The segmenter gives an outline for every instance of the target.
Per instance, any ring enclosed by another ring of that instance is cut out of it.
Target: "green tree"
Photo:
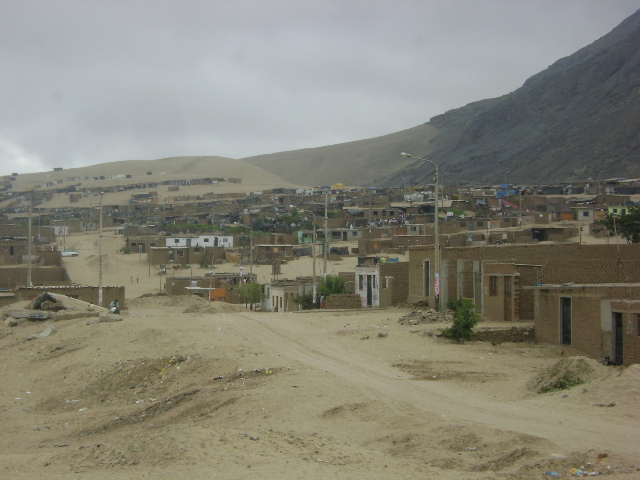
[[[472,301],[468,299],[462,299],[458,300],[452,300],[447,303],[447,307],[453,310],[453,324],[442,331],[442,335],[448,338],[462,343],[466,340],[470,340],[474,336],[473,329],[480,319],[479,314],[475,311],[475,307]]]
[[[337,276],[327,275],[324,280],[322,284],[319,285],[318,290],[318,295],[327,297],[333,294],[343,294],[346,290],[346,282],[344,278]]]
[[[611,237],[618,235],[622,235],[626,239],[628,243],[640,243],[640,205],[632,205],[628,207],[626,214],[622,215],[607,213],[604,218],[595,221],[595,223],[605,228],[608,232],[608,236]]]
[[[253,309],[254,305],[262,300],[263,296],[262,287],[259,283],[255,282],[247,283],[241,285],[238,289],[239,296],[241,300],[246,305],[251,304],[251,309]]]
[[[304,293],[304,294],[294,297],[294,302],[298,304],[302,309],[303,310],[310,310],[314,308],[313,300],[313,296],[312,293]]]

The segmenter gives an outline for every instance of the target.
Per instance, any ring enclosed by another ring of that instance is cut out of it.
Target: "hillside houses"
[[[245,194],[189,193],[191,189],[206,181],[173,183],[170,194],[161,193],[157,184],[144,183],[148,191],[133,185],[113,186],[102,197],[103,226],[124,236],[123,254],[147,255],[148,263],[174,280],[163,285],[164,292],[180,295],[200,294],[216,301],[238,301],[233,284],[223,287],[224,279],[184,275],[184,269],[196,265],[231,271],[225,264],[273,266],[271,278],[263,288],[269,295],[262,308],[283,312],[302,308],[294,299],[311,291],[313,281],[281,278],[281,266],[314,252],[317,257],[355,256],[360,259],[353,271],[340,273],[349,276],[352,296],[334,304],[345,308],[379,308],[413,302],[427,302],[432,308],[457,298],[471,298],[485,321],[534,322],[545,342],[562,344],[568,340],[566,312],[555,307],[570,300],[577,310],[585,302],[601,314],[587,324],[572,316],[571,343],[599,355],[627,362],[635,356],[627,331],[637,331],[637,304],[633,301],[638,281],[638,245],[581,245],[582,236],[594,235],[594,222],[609,212],[623,213],[633,199],[627,194],[617,194],[613,188],[586,196],[587,186],[576,196],[561,195],[567,188],[447,186],[439,195],[440,271],[436,273],[433,186],[409,193],[405,189],[317,188],[260,190]],[[77,199],[59,208],[40,207],[32,219],[34,241],[52,240],[59,256],[62,228],[74,235],[98,228],[100,191],[77,185],[67,193]],[[4,276],[3,288],[11,290],[24,284],[28,214],[22,194],[11,192],[12,202],[22,198],[17,208],[3,210],[13,220],[2,231],[2,263],[18,270]],[[64,272],[62,260],[46,259],[39,246],[32,249],[32,276],[49,285],[70,285],[72,278],[50,273],[55,266]],[[592,347],[582,332],[597,331],[601,348]],[[631,297],[622,297],[623,289],[614,286],[629,282]],[[128,195],[128,200],[109,201],[117,192]],[[395,255],[408,253],[408,262],[394,262]],[[590,303],[599,297],[597,309]]]

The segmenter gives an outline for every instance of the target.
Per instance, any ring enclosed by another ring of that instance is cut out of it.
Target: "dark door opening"
[[[613,312],[612,316],[614,331],[614,363],[617,365],[622,365],[624,360],[623,353],[623,324],[622,313],[618,312]]]
[[[565,345],[571,345],[571,339],[572,335],[571,328],[571,298],[563,297],[560,299],[561,303],[561,343]]]

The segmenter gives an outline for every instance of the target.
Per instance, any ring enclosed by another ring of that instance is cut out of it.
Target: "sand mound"
[[[196,295],[143,295],[143,296],[126,301],[129,307],[138,308],[150,308],[173,307],[186,307],[201,304],[207,305],[209,302],[203,298]]]
[[[608,368],[602,365],[595,360],[585,357],[579,356],[562,359],[542,372],[527,383],[527,389],[541,393],[565,389],[601,378],[609,372]]]
[[[612,406],[635,405],[640,395],[640,364],[635,364],[626,368],[622,367],[602,367],[609,371],[604,377],[590,383],[586,388],[586,396],[590,405],[601,406]]]
[[[202,304],[200,303],[194,304],[186,308],[182,313],[210,314],[226,313],[230,313],[245,310],[243,306],[221,302],[211,302]]]

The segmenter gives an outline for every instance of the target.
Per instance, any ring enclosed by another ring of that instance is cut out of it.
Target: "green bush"
[[[539,393],[544,393],[553,392],[557,391],[570,389],[575,386],[585,383],[586,382],[579,378],[572,372],[566,372],[555,381],[548,385],[540,389]]]
[[[305,293],[302,295],[294,297],[293,301],[299,305],[300,305],[301,309],[304,310],[310,310],[314,308],[313,300],[313,296],[312,293]]]
[[[447,307],[453,310],[454,313],[452,325],[442,331],[442,335],[449,339],[464,343],[464,341],[473,338],[473,329],[481,318],[475,310],[475,306],[471,300],[467,299],[461,299],[459,300],[452,300],[447,303]]]
[[[254,304],[258,303],[262,300],[263,296],[263,292],[262,287],[259,283],[255,282],[243,284],[238,288],[238,293],[241,301],[246,304],[244,305],[251,304],[252,310]]]
[[[318,295],[327,297],[333,294],[340,294],[345,293],[346,289],[346,282],[344,278],[337,276],[327,275],[324,280],[322,284],[319,285],[318,290]]]

